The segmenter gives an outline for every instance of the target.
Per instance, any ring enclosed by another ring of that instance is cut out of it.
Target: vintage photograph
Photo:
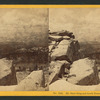
[[[100,89],[100,43],[100,8],[49,8],[49,82],[49,91],[99,91]]]
[[[48,16],[49,9],[45,8],[0,8],[0,91],[48,91],[48,46],[48,31],[49,27],[48,20],[49,17]]]
[[[99,91],[100,89],[100,46],[100,36],[99,32],[100,24],[100,8],[0,8],[0,66],[0,91]]]

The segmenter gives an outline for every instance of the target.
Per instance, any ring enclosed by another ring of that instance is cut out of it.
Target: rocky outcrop
[[[57,60],[65,60],[70,62],[71,63],[74,61],[79,59],[80,57],[79,51],[80,47],[80,46],[77,40],[76,40],[72,37],[74,36],[72,32],[64,31],[60,32],[57,32],[53,34],[50,33],[49,38],[49,39],[51,42],[49,45],[50,49],[49,50],[51,58],[52,61]],[[55,41],[55,44],[52,44],[53,41]]]
[[[80,57],[79,52],[80,46],[77,40],[74,39],[75,37],[72,32],[66,31],[62,31],[60,32],[55,32],[49,33],[49,60],[50,64],[49,71],[50,72],[49,75],[50,73],[49,78],[49,84],[53,83],[54,82],[60,78],[61,78],[65,75],[64,74],[68,73],[67,74],[69,73],[70,65],[71,63],[72,65],[73,61],[78,60]]]
[[[42,70],[38,70],[40,71],[34,71],[30,74],[16,86],[15,91],[44,91],[45,90],[44,85],[45,87],[45,80],[44,75]]]
[[[0,59],[0,66],[1,64],[0,71],[0,84],[1,86],[12,85],[16,85],[17,83],[17,81],[15,69],[12,65],[12,60],[7,60],[4,58],[5,59]]]
[[[50,67],[49,72],[50,73],[49,80],[49,84],[50,84],[59,79],[60,78],[62,78],[63,74],[68,72],[65,72],[65,68],[66,69],[70,67],[70,64],[66,61],[52,61],[50,64],[50,65],[49,69]]]
[[[78,41],[73,40],[75,41],[69,40],[62,40],[59,44],[59,46],[58,44],[51,55],[51,60],[66,60],[70,62],[72,62],[77,59],[79,59],[78,53],[79,47],[78,43],[79,45]]]
[[[50,65],[49,70],[50,74],[49,78],[50,86],[49,88],[51,91],[54,90],[56,91],[58,87],[59,88],[58,91],[63,90],[63,91],[66,90],[67,87],[69,92],[69,90],[75,91],[78,90],[88,90],[91,86],[88,85],[92,85],[96,85],[99,84],[99,80],[98,71],[95,62],[95,60],[87,58],[83,58],[84,56],[84,54],[81,54],[81,49],[78,40],[75,39],[75,37],[72,32],[66,31],[62,31],[60,32],[54,32],[50,33],[49,38],[51,42],[49,45],[50,47],[52,42],[55,42],[49,52],[49,56],[51,57],[50,61]],[[62,79],[63,79],[64,84],[60,84],[60,83]],[[67,66],[69,66],[65,68],[66,64],[65,61],[67,61]],[[84,85],[81,89],[81,86],[79,85]],[[88,86],[87,88],[86,86],[87,84]],[[72,89],[70,87],[71,87],[72,85]],[[92,89],[93,88],[89,89],[92,90]],[[63,85],[65,84],[66,86]],[[75,85],[75,90],[74,88]]]
[[[73,63],[71,66],[70,72],[68,80],[68,82],[79,85],[94,85],[99,83],[98,71],[95,65],[95,61],[93,60],[91,60],[87,58],[83,59],[81,59],[74,62]]]

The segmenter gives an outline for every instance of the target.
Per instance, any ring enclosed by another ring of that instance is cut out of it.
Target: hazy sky
[[[8,41],[12,42],[10,41],[17,42],[26,42],[24,43],[33,42],[35,44],[43,45],[47,44],[47,37],[48,33],[47,35],[48,27],[48,9],[44,8],[0,8],[0,42],[4,41],[4,42]]]
[[[100,8],[50,8],[49,11],[49,16],[48,13],[48,9],[44,8],[0,8],[0,42],[5,41],[3,42],[9,41],[13,41],[27,42],[33,42],[40,45],[43,44],[43,45],[47,44],[48,27],[51,31],[57,31],[66,30],[70,31],[74,33],[77,40],[78,39],[80,41],[100,41]],[[48,22],[49,19],[49,24]]]
[[[100,8],[50,8],[49,11],[49,28],[51,31],[55,31],[66,30],[73,32],[78,40],[81,41],[100,41]]]

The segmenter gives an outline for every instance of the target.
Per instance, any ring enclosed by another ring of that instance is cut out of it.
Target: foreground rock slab
[[[17,83],[17,81],[15,69],[12,64],[12,60],[7,60],[4,58],[2,59],[0,59],[0,66],[1,64],[0,69],[0,84],[1,86],[12,85],[16,85]]]
[[[53,61],[50,63],[50,67],[49,71],[50,73],[49,80],[49,84],[50,84],[59,79],[59,78],[63,78],[62,77],[65,72],[65,68],[66,69],[70,67],[70,65],[67,61],[63,60],[65,61]]]
[[[45,82],[44,75],[42,70],[38,70],[40,71],[34,71],[23,80],[16,86],[15,91],[44,91],[45,90],[44,85],[45,87]]]
[[[75,85],[64,80],[57,80],[57,81],[51,84],[50,83],[49,90],[50,91],[94,91],[97,89],[95,88],[99,86],[99,85],[85,86]],[[99,90],[100,92],[100,87]]]
[[[87,58],[83,59],[81,59],[74,62],[71,66],[70,72],[68,80],[68,82],[79,85],[94,85],[99,83],[98,71],[96,66],[95,65],[95,61],[93,60],[91,60]]]

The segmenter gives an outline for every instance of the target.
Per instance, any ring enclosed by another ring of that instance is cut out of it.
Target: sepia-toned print
[[[50,8],[49,11],[49,63],[50,61],[49,68],[49,91],[99,91],[100,89],[99,85],[100,83],[100,37],[100,29],[99,31],[100,25],[100,8]]]
[[[48,10],[47,8],[43,9],[45,8],[0,8],[0,91],[48,91],[48,46]]]
[[[100,8],[0,8],[0,66],[1,64],[0,71],[0,91],[99,91],[100,77],[100,42],[99,38],[100,38],[99,32],[100,24]]]

